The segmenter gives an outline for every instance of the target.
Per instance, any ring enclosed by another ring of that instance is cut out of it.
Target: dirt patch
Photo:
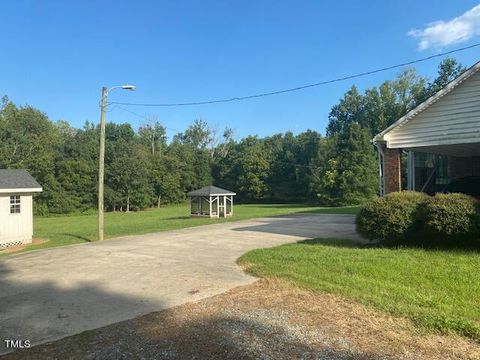
[[[261,280],[252,285],[237,288],[220,295],[83,333],[44,345],[7,355],[5,359],[32,359],[55,358],[84,359],[154,358],[161,359],[379,359],[480,359],[480,345],[465,338],[453,336],[428,335],[415,328],[410,321],[393,317],[371,310],[360,304],[327,294],[307,292],[278,281]]]
[[[50,241],[47,239],[34,238],[33,240],[32,238],[32,243],[16,246],[0,249],[0,253],[13,253],[24,249],[28,246],[32,245],[36,245],[44,243]]]

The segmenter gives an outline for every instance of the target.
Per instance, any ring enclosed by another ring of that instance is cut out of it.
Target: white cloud
[[[430,48],[441,49],[442,47],[467,41],[476,36],[480,35],[480,4],[465,12],[465,13],[448,21],[438,21],[428,24],[424,29],[414,29],[408,32],[409,35],[419,40],[418,46],[420,51]]]

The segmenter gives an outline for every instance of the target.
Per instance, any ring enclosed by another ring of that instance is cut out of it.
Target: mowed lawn
[[[233,218],[224,219],[190,218],[188,204],[181,204],[143,211],[126,213],[105,213],[105,237],[108,238],[126,235],[131,235],[170,230],[228,221],[234,221],[260,217],[271,216],[302,212],[331,213],[358,213],[358,207],[321,208],[297,204],[267,204],[245,205],[235,205]],[[97,240],[97,214],[88,215],[72,215],[45,217],[34,217],[34,238],[48,240],[48,242],[29,246],[21,251],[93,241]],[[0,256],[9,254],[0,252]]]
[[[316,291],[323,291],[340,295],[393,314],[410,318],[419,328],[447,333],[455,333],[480,341],[480,251],[446,250],[430,250],[411,248],[389,248],[359,247],[346,240],[328,239],[318,239],[266,249],[253,250],[241,257],[239,261],[251,274],[261,277],[268,277],[284,279],[301,287]]]

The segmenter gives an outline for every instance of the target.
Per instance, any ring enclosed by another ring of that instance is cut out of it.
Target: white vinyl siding
[[[450,92],[439,99],[422,112],[418,113],[409,121],[394,128],[385,135],[385,139],[389,148],[411,148],[427,146],[445,145],[475,143],[480,143],[480,72],[478,72],[465,80]]]
[[[0,247],[4,247],[7,244],[29,243],[32,241],[33,225],[32,202],[32,195],[16,194],[0,194]],[[17,204],[17,195],[19,198],[20,202],[20,213],[11,213],[12,209],[12,197],[14,197],[15,204]]]

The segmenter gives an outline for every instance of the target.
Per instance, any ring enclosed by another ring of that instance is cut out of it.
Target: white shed
[[[42,188],[34,178],[24,170],[14,169],[0,169],[0,249],[3,248],[25,244],[32,242],[33,228],[33,204],[32,197],[33,193],[41,192]]]

